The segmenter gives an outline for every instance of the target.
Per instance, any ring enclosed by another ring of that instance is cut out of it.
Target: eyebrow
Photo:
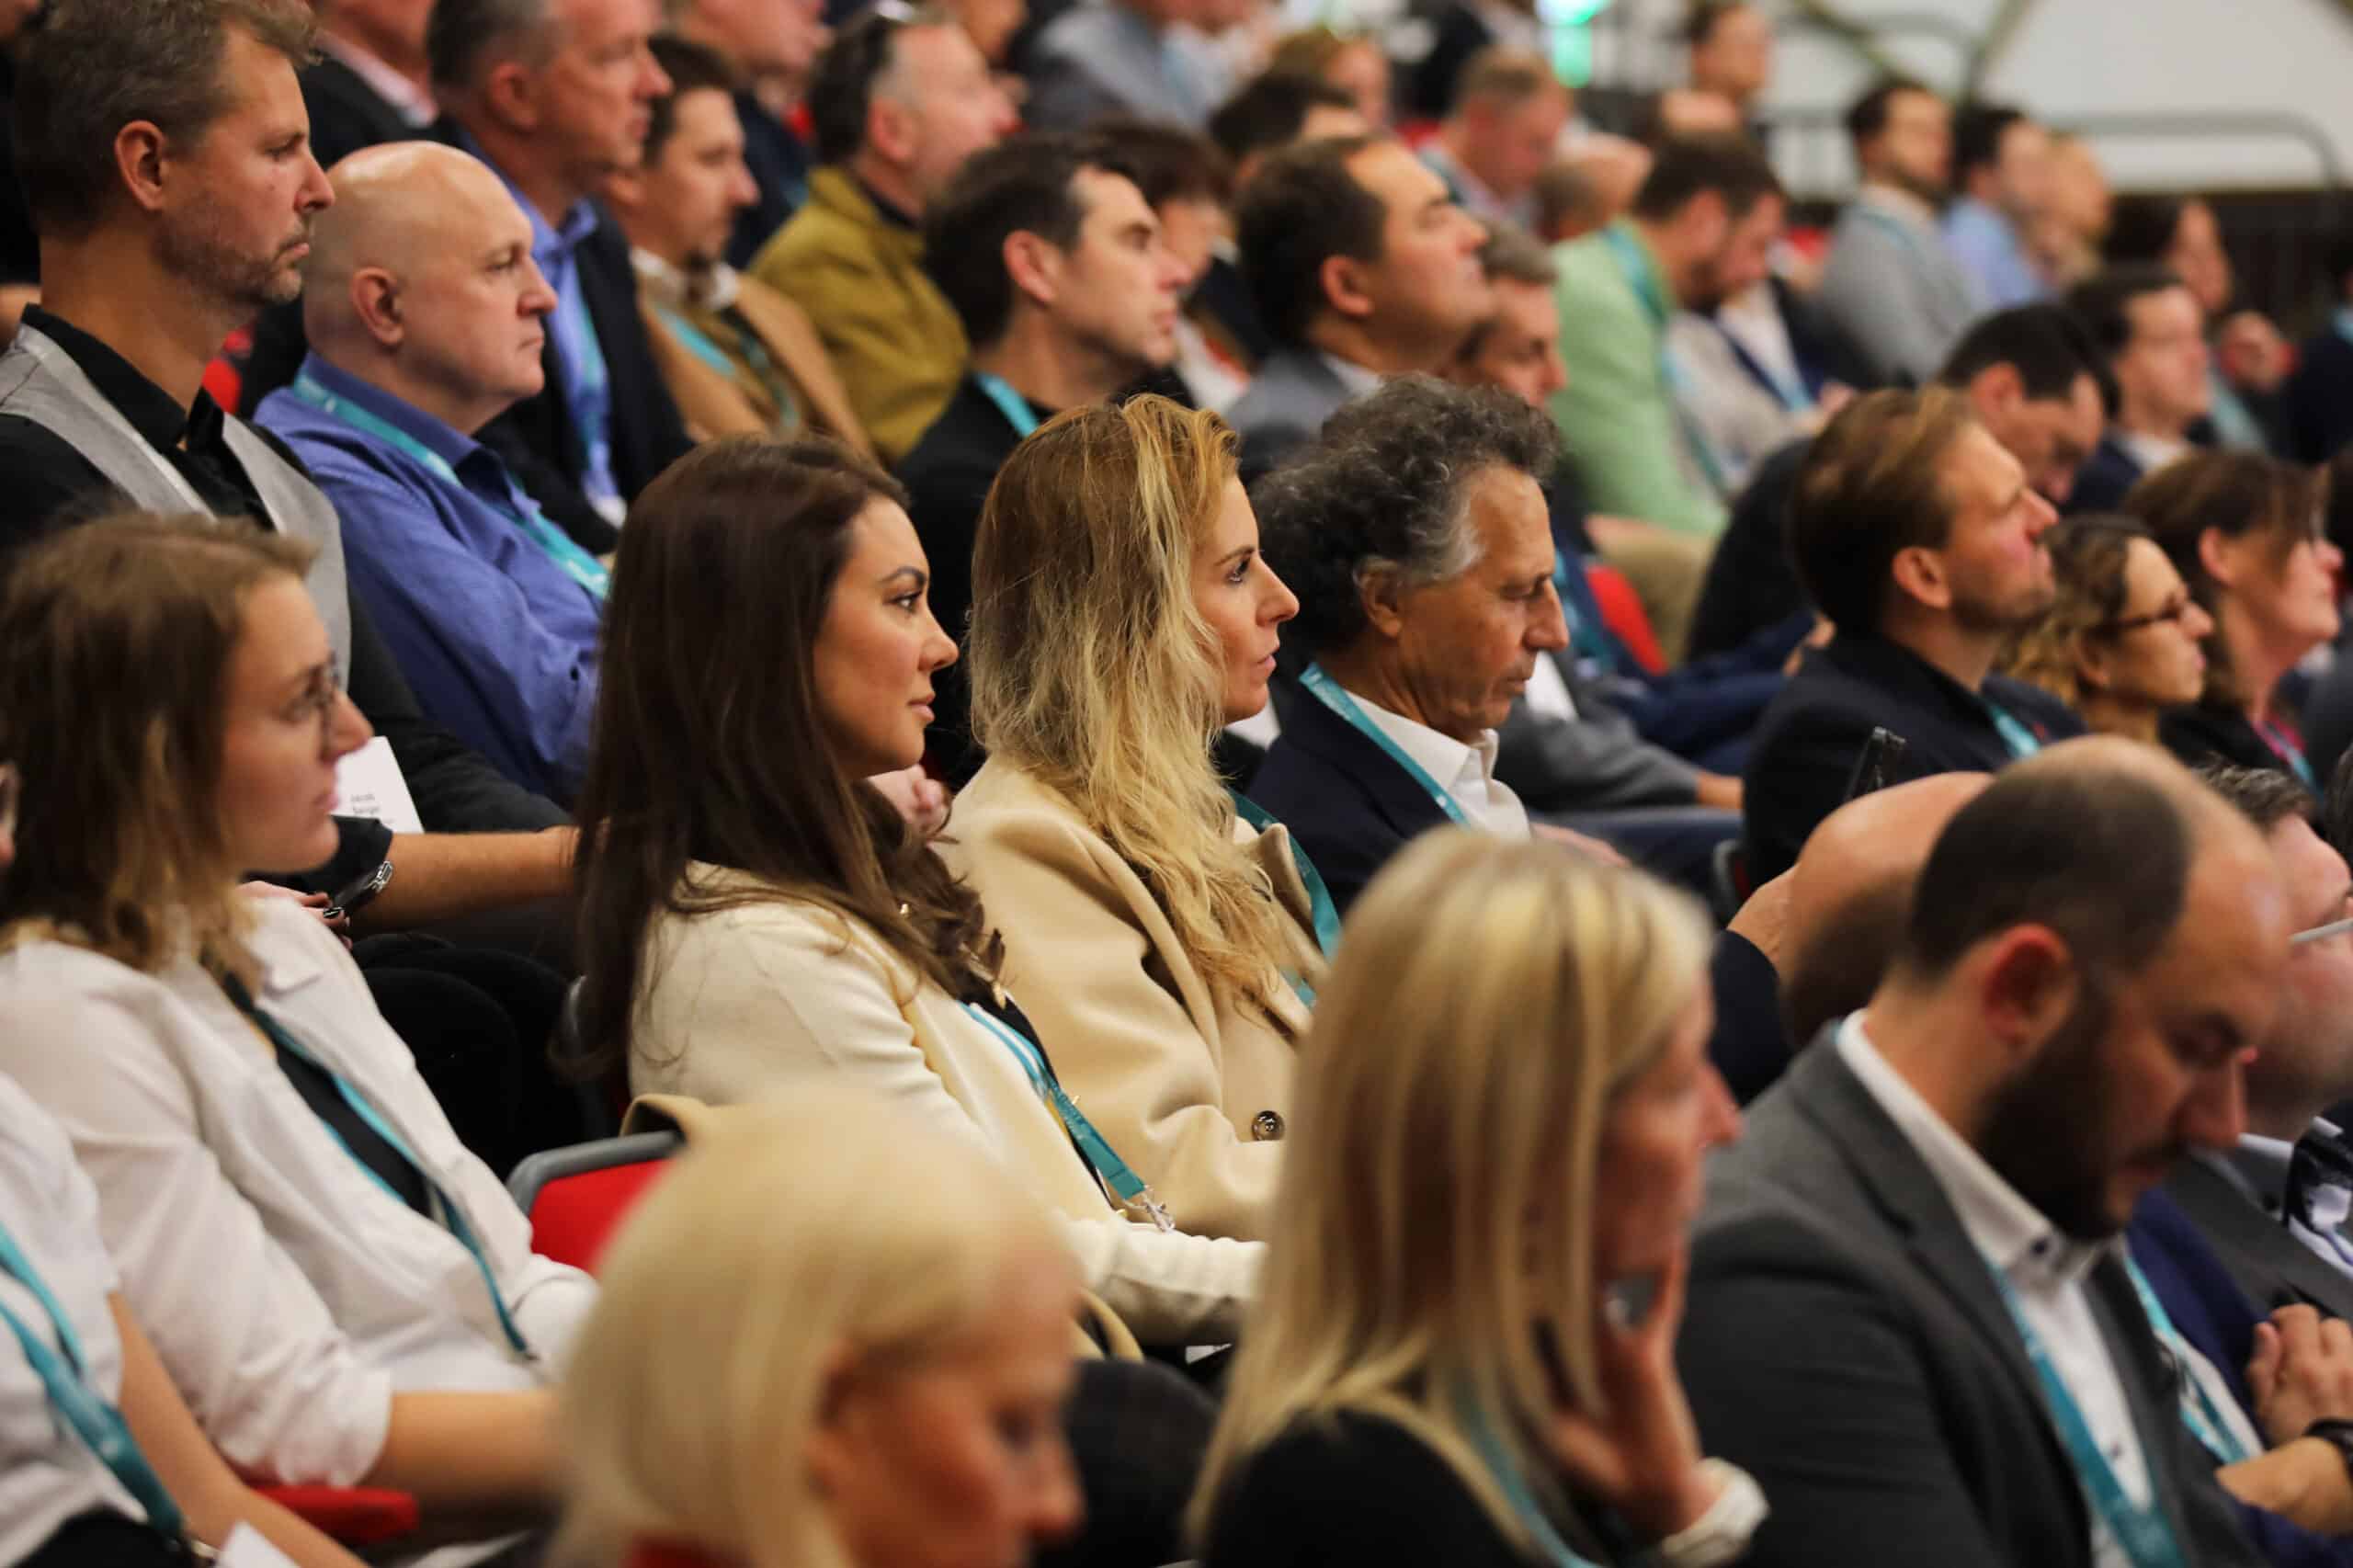
[[[902,578],[909,579],[918,587],[927,585],[929,574],[922,569],[912,565],[904,565],[885,574],[879,580],[881,584],[887,585]]]
[[[1257,552],[1258,547],[1255,545],[1245,545],[1231,551],[1218,560],[1217,564],[1222,565]]]

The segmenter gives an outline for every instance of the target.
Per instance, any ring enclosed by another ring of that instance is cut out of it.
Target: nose
[[[1042,1464],[1042,1472],[1031,1487],[1023,1522],[1033,1540],[1049,1543],[1067,1540],[1075,1533],[1083,1518],[1084,1505],[1068,1449],[1057,1438],[1054,1454]]]
[[[1547,344],[1544,348],[1543,372],[1540,384],[1542,395],[1546,398],[1566,388],[1570,380],[1565,362],[1555,345]]]
[[[956,663],[961,656],[961,650],[951,635],[926,606],[926,613],[931,634],[924,646],[921,667],[927,674]]]
[[[329,712],[325,736],[325,748],[330,760],[337,760],[366,744],[373,736],[372,727],[346,694],[338,689]]]
[[[727,199],[732,209],[739,210],[756,205],[759,199],[759,190],[745,163],[740,157],[733,162],[730,171],[727,190]]]
[[[2211,616],[2203,608],[2193,601],[2186,608],[2180,624],[2190,640],[2202,642],[2215,630],[2215,623]]]
[[[1264,567],[1271,591],[1261,600],[1261,624],[1279,625],[1293,618],[1299,609],[1299,602],[1294,595],[1270,567]],[[1259,563],[1264,566],[1263,556]]]
[[[307,214],[322,210],[333,205],[335,195],[331,182],[314,156],[306,148],[304,154],[307,170],[298,195],[298,210]]]
[[[1191,280],[1191,271],[1183,260],[1164,243],[1158,248],[1161,266],[1158,282],[1163,292],[1172,297],[1180,294]]]
[[[650,50],[640,45],[640,70],[636,86],[636,97],[642,103],[650,103],[671,93],[674,85]]]
[[[2177,1122],[2177,1135],[2184,1143],[2195,1148],[2222,1152],[2235,1147],[2245,1130],[2245,1063],[2254,1053],[2250,1051],[2234,1055],[2228,1063],[2203,1075],[2185,1104]]]
[[[518,313],[538,319],[551,313],[559,302],[558,297],[533,258],[527,256],[523,259],[528,271],[526,286],[518,301]]]
[[[1569,646],[1569,638],[1556,582],[1547,581],[1537,611],[1531,618],[1524,645],[1540,652],[1555,651]]]
[[[1706,1118],[1702,1128],[1702,1150],[1722,1146],[1735,1142],[1743,1131],[1743,1119],[1737,1105],[1719,1072],[1711,1064],[1705,1068]]]
[[[2040,494],[2029,491],[2027,497],[2030,513],[2029,534],[2030,539],[2039,540],[2058,519],[2058,511],[2049,499]]]
[[[1009,134],[1017,127],[1018,118],[1011,98],[993,77],[986,89],[990,97],[991,123],[994,133],[1000,138]]]

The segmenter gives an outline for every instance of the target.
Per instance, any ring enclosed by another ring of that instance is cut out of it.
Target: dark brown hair
[[[1861,396],[1834,418],[1815,441],[1799,473],[1787,521],[1790,552],[1799,577],[1815,608],[1844,632],[1876,632],[1894,558],[1906,549],[1941,546],[1949,536],[1954,506],[1942,475],[1943,458],[1973,422],[1962,395],[1940,387],[1915,392],[1882,391]]]
[[[775,898],[813,899],[869,927],[922,976],[966,1000],[984,994],[995,944],[983,941],[981,907],[875,789],[847,773],[819,712],[812,658],[859,514],[877,499],[904,505],[904,492],[878,468],[829,440],[777,441],[746,436],[706,443],[680,460],[641,494],[624,528],[607,609],[595,741],[578,806],[579,956],[583,970],[576,1048],[565,1066],[585,1079],[614,1080],[625,1070],[648,926],[659,913],[693,915]],[[693,885],[691,861],[751,874],[774,889],[718,891]]]
[[[2253,451],[2211,450],[2191,453],[2142,478],[2126,495],[2120,509],[2143,522],[2173,562],[2198,604],[2214,619],[2217,628],[2204,642],[2208,664],[2204,704],[2229,708],[2243,707],[2251,695],[2240,691],[2221,629],[2222,587],[2207,571],[2199,544],[2209,528],[2234,540],[2256,532],[2269,536],[2273,570],[2282,567],[2297,545],[2319,536],[2321,483],[2316,472]]]

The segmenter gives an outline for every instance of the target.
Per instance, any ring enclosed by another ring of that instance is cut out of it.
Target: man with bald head
[[[532,258],[532,224],[497,176],[473,156],[438,144],[413,141],[361,151],[331,171],[337,199],[316,222],[303,310],[310,351],[292,384],[264,400],[257,417],[299,456],[340,514],[348,574],[426,710],[526,787],[568,803],[585,766],[594,698],[605,570],[543,515],[500,458],[475,438],[484,426],[543,388],[542,346],[556,297]]]
[[[1693,1412],[1712,1452],[1755,1473],[1774,1504],[1745,1560],[1765,1568],[1833,1562],[1949,1565],[2255,1562],[2226,1491],[2183,1423],[2174,1367],[2116,1242],[2136,1206],[2186,1152],[2230,1149],[2244,1130],[2243,1066],[2273,1021],[2289,959],[2292,913],[2270,849],[2240,815],[2154,748],[2095,739],[2056,746],[2002,773],[1952,816],[1920,870],[1887,973],[1863,1008],[1826,1033],[1749,1112],[1744,1141],[1716,1156],[1692,1250],[1678,1357]]]

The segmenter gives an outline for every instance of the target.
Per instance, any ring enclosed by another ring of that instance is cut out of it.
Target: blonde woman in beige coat
[[[585,1070],[629,1088],[734,1105],[800,1096],[814,1083],[850,1081],[901,1105],[931,1137],[985,1148],[1060,1214],[1086,1283],[1144,1343],[1176,1346],[1229,1340],[1259,1269],[1259,1246],[1187,1234],[1165,1226],[1148,1158],[1087,1122],[1001,981],[993,919],[867,779],[921,758],[933,673],[957,655],[925,604],[926,563],[895,483],[841,447],[736,437],[699,448],[640,496],[624,536],[607,614],[608,676],[600,693],[597,744],[581,800],[584,988],[579,1019]]]
[[[1149,397],[1066,413],[1030,436],[1000,471],[978,527],[970,657],[974,733],[991,758],[960,797],[941,852],[987,903],[1005,940],[1005,974],[1086,1114],[1131,1158],[1145,1162],[1176,1225],[1204,1234],[1260,1239],[1267,1231],[1290,1108],[1293,1059],[1337,924],[1319,881],[1285,830],[1226,789],[1211,761],[1211,740],[1223,725],[1264,709],[1281,624],[1298,604],[1257,553],[1257,525],[1236,473],[1232,433],[1218,415]]]

